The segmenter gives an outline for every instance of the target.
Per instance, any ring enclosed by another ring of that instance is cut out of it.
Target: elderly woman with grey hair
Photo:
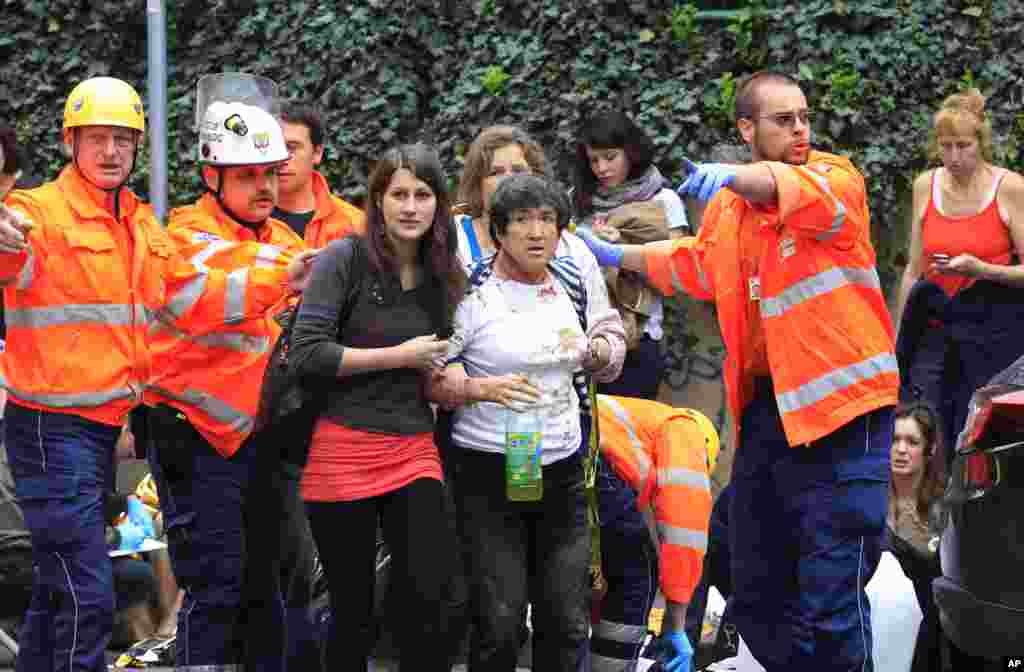
[[[458,453],[456,498],[467,556],[476,628],[470,651],[469,671],[513,672],[516,663],[521,615],[527,602],[533,605],[534,664],[538,669],[576,671],[589,627],[587,570],[591,553],[584,495],[584,461],[590,433],[589,377],[604,381],[618,376],[625,353],[623,328],[599,274],[583,275],[574,255],[555,252],[569,220],[570,204],[561,186],[544,177],[517,174],[500,181],[490,203],[490,228],[498,252],[480,262],[472,274],[470,292],[457,309],[447,367],[434,378],[434,397],[448,408],[456,408],[452,437]],[[541,438],[540,458],[543,495],[535,501],[510,501],[506,488],[506,420],[511,408],[533,415]],[[494,381],[518,380],[519,385],[495,386]]]

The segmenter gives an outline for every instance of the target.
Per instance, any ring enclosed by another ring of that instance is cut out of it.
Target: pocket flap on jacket
[[[96,252],[108,251],[114,249],[115,246],[113,238],[107,233],[99,231],[95,231],[75,229],[66,229],[64,233],[70,247],[84,248]]]

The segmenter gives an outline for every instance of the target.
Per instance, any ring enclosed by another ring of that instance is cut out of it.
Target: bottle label
[[[506,437],[506,485],[507,497],[513,501],[539,501],[542,497],[542,477],[541,448],[542,432],[507,432]]]
[[[510,482],[526,484],[541,479],[541,432],[517,432],[506,434],[506,452]]]

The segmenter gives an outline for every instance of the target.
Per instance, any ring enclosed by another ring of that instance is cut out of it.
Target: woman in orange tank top
[[[985,100],[978,90],[974,89],[948,97],[934,117],[928,156],[942,165],[917,177],[913,191],[913,215],[907,265],[902,278],[894,314],[901,341],[914,342],[901,374],[903,399],[922,398],[932,403],[946,419],[945,431],[955,438],[965,417],[967,403],[974,390],[1024,352],[1007,326],[1019,309],[1024,316],[1024,227],[1024,176],[992,164],[992,128],[984,109]],[[928,293],[914,288],[931,290],[931,305],[921,321],[910,297]],[[941,293],[926,284],[938,285]]]
[[[1024,287],[1024,267],[1019,263],[1024,251],[1024,176],[992,165],[992,129],[984,109],[984,99],[977,89],[948,97],[935,117],[929,145],[929,158],[941,161],[942,166],[919,176],[914,183],[912,229],[907,263],[900,287],[894,316],[898,326],[911,288],[922,277],[939,284],[950,297],[980,279],[1014,287]]]

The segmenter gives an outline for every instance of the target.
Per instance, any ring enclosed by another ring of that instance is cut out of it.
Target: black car
[[[1024,655],[1024,361],[1022,357],[973,394],[967,422],[958,440],[951,470],[951,476],[944,500],[948,514],[948,522],[941,537],[940,552],[942,575],[933,582],[934,594],[944,632],[963,653],[991,660]]]

